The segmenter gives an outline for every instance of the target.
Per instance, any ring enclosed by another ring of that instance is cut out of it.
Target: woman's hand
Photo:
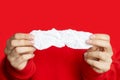
[[[94,36],[93,34],[87,42],[87,43],[92,45],[94,46],[89,49],[88,50],[84,55],[84,58],[86,62],[90,65],[92,65],[90,66],[94,69],[93,70],[99,73],[103,73],[109,71],[107,70],[111,70],[110,69],[112,61],[112,57],[113,53],[112,48],[110,43],[110,39],[109,35],[105,34],[94,34]]]
[[[7,42],[7,45],[5,49],[5,52],[7,56],[7,58],[11,65],[12,66],[17,69],[20,70],[24,69],[29,59],[33,58],[34,56],[33,52],[36,50],[33,46],[32,39],[33,41],[33,36],[29,34],[18,33],[16,34],[10,38]]]

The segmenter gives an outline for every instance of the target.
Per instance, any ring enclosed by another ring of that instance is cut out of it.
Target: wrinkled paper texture
[[[34,47],[38,49],[39,50],[47,49],[48,48],[52,46],[54,46],[60,48],[65,46],[65,45],[70,48],[75,49],[87,49],[91,47],[91,45],[87,44],[86,45],[86,40],[88,40],[91,34],[92,36],[92,33],[88,32],[81,31],[71,30],[73,29],[63,30],[57,30],[53,28],[53,29],[45,31],[39,30],[34,30],[29,33],[32,34],[34,37],[33,44],[34,42]]]

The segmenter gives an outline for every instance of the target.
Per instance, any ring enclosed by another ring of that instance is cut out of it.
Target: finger
[[[90,38],[90,39],[103,40],[110,41],[110,36],[107,34],[93,34],[95,35],[91,35]]]
[[[92,67],[94,71],[96,71],[98,73],[103,73],[107,71],[99,69],[97,69],[99,68]]]
[[[94,46],[102,47],[106,49],[107,51],[111,51],[112,50],[111,45],[109,41],[99,40],[87,40],[87,43]]]
[[[18,70],[23,70],[26,66],[28,62],[29,61],[25,61],[23,62],[22,62],[15,66],[17,66],[18,67],[14,67]]]
[[[111,63],[99,62],[100,61],[91,60],[87,60],[87,63],[92,66],[94,70],[99,72],[102,73],[100,72],[105,72],[109,70],[111,66]]]
[[[35,55],[33,53],[29,53],[27,54],[21,55],[18,57],[10,58],[10,60],[9,60],[11,65],[15,67],[16,69],[20,69],[24,68],[25,64],[23,63],[27,63],[28,60],[33,58]]]
[[[14,48],[14,44],[17,45],[19,43],[15,43],[14,40],[17,40],[15,39],[20,40],[20,39],[27,40],[33,40],[33,35],[29,34],[17,33],[8,40],[7,41],[7,48],[11,50]],[[25,43],[25,41],[20,41],[21,43]],[[27,41],[27,43],[28,43],[28,42]],[[13,46],[12,47],[12,45],[13,45]]]
[[[106,63],[103,64],[103,62],[100,62],[95,60],[87,59],[86,62],[91,66],[99,70],[104,69],[105,66],[109,66],[104,64]]]
[[[7,55],[11,53],[11,49],[10,51],[7,47],[4,49],[4,53]]]
[[[21,54],[32,53],[36,50],[34,47],[17,47],[13,49],[10,54],[7,54],[11,57],[17,57],[21,55]]]
[[[33,42],[29,40],[12,40],[11,43],[11,47],[16,47],[29,46],[33,46]]]
[[[34,47],[16,47],[13,51],[13,53],[18,54],[23,54],[33,52],[36,50]]]
[[[17,32],[14,36],[14,39],[22,39],[29,40],[33,40],[34,36],[30,34],[18,33]]]
[[[24,60],[22,62],[26,61],[34,57],[35,55],[32,53],[27,53],[29,54],[24,54],[20,56],[20,60]]]
[[[96,51],[98,47],[96,46],[92,46],[94,47],[90,47],[87,51],[89,52],[94,51]]]
[[[109,58],[110,60],[112,56],[111,55],[106,53],[107,52],[94,51],[96,52],[88,52],[85,54],[85,58],[90,59],[96,60],[100,60],[104,61],[109,62]]]
[[[32,59],[35,55],[30,53],[29,54],[25,54],[19,57],[18,60],[15,61],[19,62],[18,67],[19,70],[23,69],[26,65],[28,61],[28,60]]]
[[[10,38],[11,39],[7,40],[7,44],[6,45],[7,50],[12,50],[14,47],[11,46],[11,41],[14,39]]]
[[[105,51],[103,47],[94,46],[92,47],[87,50],[88,52],[99,51],[104,52]]]

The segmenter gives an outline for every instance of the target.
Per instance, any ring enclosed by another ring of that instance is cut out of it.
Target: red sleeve
[[[83,64],[82,67],[82,71],[83,75],[82,73],[83,79],[84,80],[120,80],[120,76],[119,78],[120,72],[120,52],[116,53],[113,55],[113,62],[111,66],[111,69],[110,70],[106,72],[101,74],[94,71],[90,66],[91,65],[88,65],[85,61],[83,57],[82,64]]]
[[[7,78],[9,78],[11,80],[26,80],[31,78],[35,72],[36,71],[36,67],[32,59],[28,61],[28,63],[24,69],[22,70],[17,70],[11,66],[8,60],[6,59],[5,58],[4,70]]]

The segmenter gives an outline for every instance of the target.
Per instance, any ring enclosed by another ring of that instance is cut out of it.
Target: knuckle
[[[15,40],[11,40],[10,44],[11,46],[15,46]]]
[[[6,54],[8,54],[8,49],[6,47],[4,50],[5,55]]]

